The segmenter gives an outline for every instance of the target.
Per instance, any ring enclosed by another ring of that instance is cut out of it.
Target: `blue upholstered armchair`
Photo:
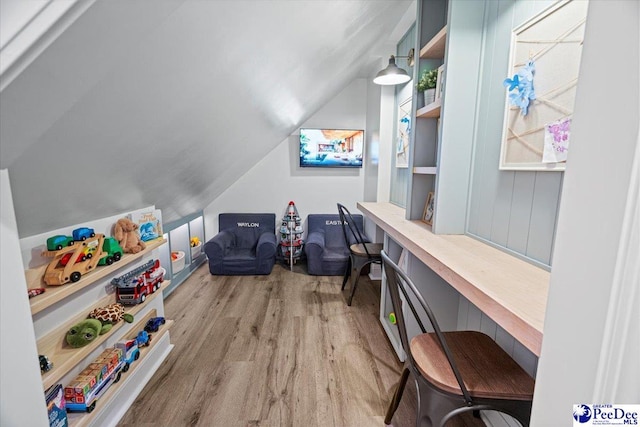
[[[275,233],[275,214],[228,213],[219,215],[219,233],[204,245],[204,250],[208,258],[210,272],[214,275],[266,275],[270,273],[274,265],[277,246],[277,241]]]
[[[312,275],[329,275],[333,276],[344,275],[348,266],[350,253],[347,245],[345,239],[339,216],[338,214],[310,214],[307,218],[307,228],[308,232],[305,244],[305,253],[307,260],[308,273]],[[359,230],[363,231],[363,219],[362,215],[353,215],[355,223]],[[355,239],[352,235],[349,244],[355,243]]]

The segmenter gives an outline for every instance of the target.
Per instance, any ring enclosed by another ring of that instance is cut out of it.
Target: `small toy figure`
[[[146,248],[146,244],[142,241],[138,232],[138,225],[129,219],[127,218],[120,218],[117,222],[114,228],[114,236],[123,249],[125,253],[138,253]]]
[[[53,363],[49,361],[48,357],[44,355],[39,355],[39,361],[41,372],[43,373],[47,372],[53,368]]]
[[[28,294],[29,298],[31,298],[41,294],[45,292],[45,289],[43,288],[34,288],[28,290]]]
[[[195,247],[199,245],[200,241],[198,237],[196,236],[195,236],[190,239],[190,245],[191,247]]]

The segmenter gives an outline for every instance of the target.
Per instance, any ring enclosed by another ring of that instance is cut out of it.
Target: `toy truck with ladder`
[[[136,304],[144,302],[148,296],[157,291],[161,287],[166,271],[160,264],[159,260],[149,260],[148,262],[112,280],[112,284],[116,286],[116,298],[118,303],[125,304]]]
[[[70,245],[54,251],[45,251],[41,254],[46,257],[54,257],[47,267],[44,276],[44,282],[48,285],[61,285],[71,282],[75,282],[79,281],[83,274],[91,272],[98,264],[101,258],[107,255],[103,252],[104,234],[96,234],[92,237],[89,237],[84,240],[75,241]]]

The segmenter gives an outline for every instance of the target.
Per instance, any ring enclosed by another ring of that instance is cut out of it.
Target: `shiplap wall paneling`
[[[447,42],[445,58],[445,87],[442,95],[441,134],[438,149],[438,172],[436,184],[435,218],[433,226],[434,232],[440,234],[461,234],[465,233],[471,164],[473,149],[473,138],[476,122],[476,106],[482,50],[482,33],[485,2],[459,2],[451,1],[449,7],[449,12],[447,28]]]
[[[498,170],[505,101],[505,89],[501,82],[507,77],[511,30],[555,2],[551,1],[502,0],[498,1],[487,1],[484,16],[483,53],[479,76],[480,87],[477,110],[477,124],[474,137],[474,151],[467,225],[467,233],[481,238],[545,265],[550,264],[562,179],[562,172],[518,172]]]
[[[410,168],[397,168],[395,163],[396,155],[398,128],[397,123],[398,119],[397,115],[398,105],[402,103],[407,99],[412,97],[414,80],[410,80],[408,83],[396,87],[396,97],[394,111],[394,123],[392,163],[390,197],[390,201],[400,206],[406,207],[407,201],[407,195],[409,184]],[[410,49],[414,47],[415,41],[415,24],[407,32],[397,45],[396,56],[407,56]],[[407,58],[396,58],[396,66],[403,68],[411,77],[413,74],[413,67],[408,66]],[[413,101],[413,107],[415,110],[415,98]],[[410,138],[413,139],[413,134]]]

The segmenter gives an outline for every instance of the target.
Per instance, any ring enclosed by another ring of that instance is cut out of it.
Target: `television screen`
[[[300,167],[344,167],[361,168],[363,163],[364,130],[324,129],[308,129],[304,128],[300,130]]]

